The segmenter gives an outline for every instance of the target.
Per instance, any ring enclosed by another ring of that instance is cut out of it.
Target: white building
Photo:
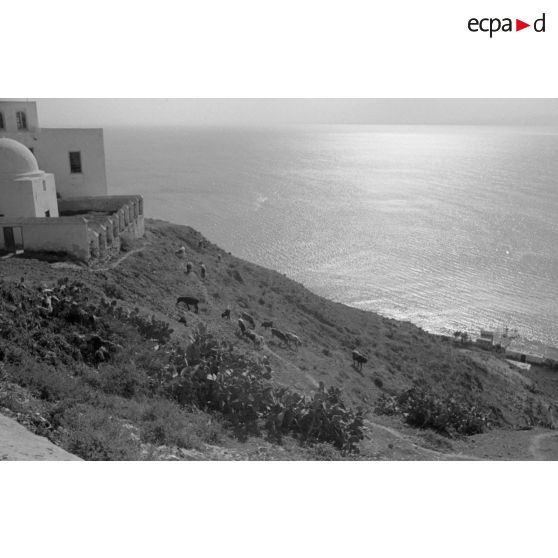
[[[62,198],[88,196],[102,196],[108,194],[107,186],[103,134],[103,129],[40,128],[36,103],[27,101],[0,101],[0,137],[14,139],[29,148],[44,171],[55,175],[58,195]]]
[[[85,262],[109,258],[120,251],[123,240],[130,241],[144,235],[143,200],[141,196],[123,196],[89,195],[58,199],[54,174],[41,171],[33,153],[23,144],[9,138],[0,138],[0,252],[10,253],[31,252],[63,253]]]
[[[54,176],[39,169],[37,162],[32,153],[22,144],[10,139],[2,138],[0,142],[0,217],[58,217],[58,209]]]

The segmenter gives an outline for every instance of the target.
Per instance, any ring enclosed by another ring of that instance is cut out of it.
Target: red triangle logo
[[[519,31],[524,29],[531,26],[528,24],[522,21],[523,20],[516,19],[516,31]]]

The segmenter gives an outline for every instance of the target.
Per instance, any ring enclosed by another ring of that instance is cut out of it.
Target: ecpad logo
[[[480,19],[472,18],[468,22],[468,29],[472,32],[488,32],[491,39],[495,32],[513,32],[512,18],[484,18]],[[535,32],[545,32],[545,13],[543,13],[541,17],[535,20],[532,27]],[[515,31],[520,31],[529,27],[532,25],[519,19],[515,19]]]

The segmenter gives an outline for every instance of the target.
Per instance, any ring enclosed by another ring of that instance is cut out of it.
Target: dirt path
[[[67,452],[55,445],[45,438],[36,435],[31,432],[14,420],[0,414],[0,460],[29,461],[80,461],[80,458]]]
[[[535,435],[532,439],[529,450],[534,459],[539,460],[558,460],[558,432],[546,432]]]
[[[297,374],[302,375],[306,378],[311,385],[315,388],[319,387],[319,382],[309,373],[304,371],[294,363],[286,359],[271,349],[267,343],[264,346],[264,352],[268,353],[284,364],[288,368],[292,370],[296,371]]]
[[[128,252],[123,256],[106,267],[91,269],[91,271],[95,273],[99,272],[108,271],[114,269],[129,257],[134,254],[144,251],[147,246],[143,246],[143,247],[132,250]]]
[[[374,430],[379,430],[388,434],[397,440],[398,444],[397,449],[401,449],[401,444],[405,445],[409,449],[420,454],[424,457],[429,457],[433,460],[463,460],[472,461],[483,460],[480,457],[462,453],[445,452],[439,451],[424,447],[394,428],[377,423],[376,423],[367,419],[364,421],[370,432]]]

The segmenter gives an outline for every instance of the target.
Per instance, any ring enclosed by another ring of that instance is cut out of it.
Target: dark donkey
[[[193,306],[195,313],[197,314],[199,313],[199,309],[198,305],[199,303],[199,299],[189,296],[182,296],[177,298],[176,305],[182,303],[186,305],[188,311],[190,311],[190,306]]]
[[[355,348],[352,352],[353,365],[355,369],[361,371],[363,367],[364,366],[362,365],[367,363],[368,359],[358,351]]]

